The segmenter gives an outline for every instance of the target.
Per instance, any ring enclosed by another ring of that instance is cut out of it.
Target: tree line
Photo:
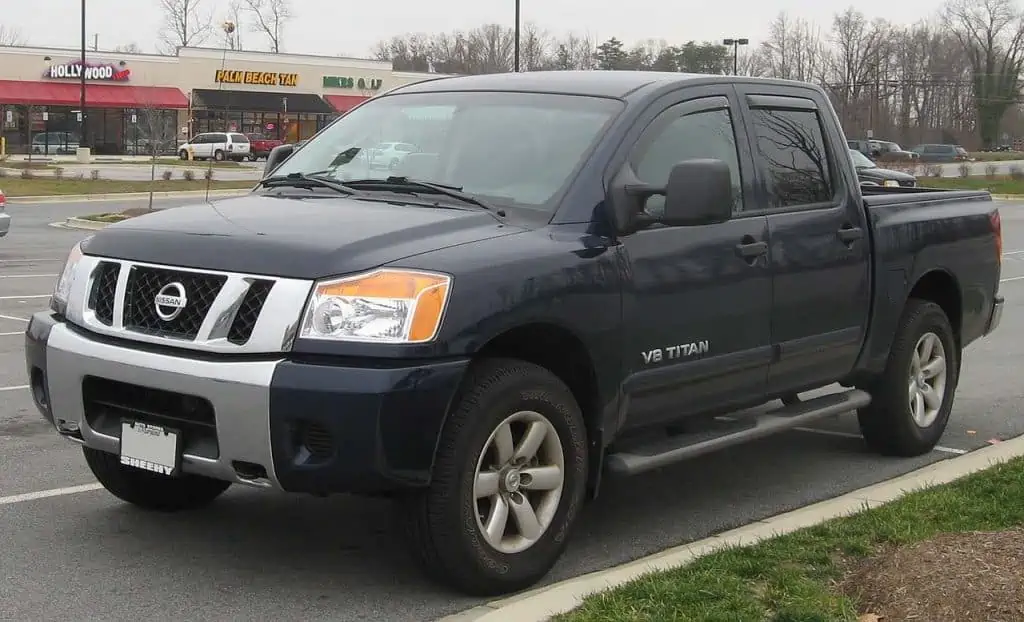
[[[848,137],[865,137],[870,129],[875,137],[899,142],[906,148],[926,142],[960,143],[969,148],[992,147],[1024,135],[1024,116],[1019,109],[1020,77],[1024,55],[1024,12],[1015,0],[950,0],[935,15],[907,27],[879,18],[872,19],[853,7],[835,15],[828,30],[806,20],[781,13],[769,24],[765,38],[756,45],[741,48],[737,65],[739,74],[808,81],[821,85],[832,99]],[[647,70],[726,74],[733,72],[733,49],[718,42],[692,41],[674,45],[662,40],[641,41],[629,47],[615,36],[599,43],[579,32],[558,36],[529,22],[520,28],[520,68],[525,71],[582,69]],[[379,42],[374,49],[375,58],[391,61],[396,70],[470,74],[512,71],[514,64],[514,28],[490,23],[471,30],[432,34],[410,33]]]

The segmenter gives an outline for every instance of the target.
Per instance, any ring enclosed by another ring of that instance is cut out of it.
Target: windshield
[[[868,158],[860,152],[852,149],[851,148],[850,153],[855,168],[876,168],[876,165]]]
[[[380,96],[358,107],[315,136],[274,171],[274,177],[292,174],[320,174],[341,182],[399,176],[462,188],[463,192],[506,205],[546,210],[569,182],[573,174],[622,105],[617,99],[536,93],[494,92],[434,92]]]

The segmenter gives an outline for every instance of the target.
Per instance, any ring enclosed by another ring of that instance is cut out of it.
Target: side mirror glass
[[[277,167],[291,156],[295,149],[295,145],[291,144],[285,144],[274,147],[268,155],[266,163],[264,168],[263,177],[269,176]]]

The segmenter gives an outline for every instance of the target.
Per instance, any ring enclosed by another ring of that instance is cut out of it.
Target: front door
[[[682,91],[691,99],[666,103],[666,107],[647,127],[633,146],[628,163],[642,182],[663,187],[674,164],[688,159],[713,158],[728,162],[734,174],[733,219],[721,224],[687,227],[653,226],[621,238],[623,257],[630,275],[623,292],[625,331],[625,394],[628,400],[628,427],[662,424],[688,415],[760,400],[764,397],[770,355],[771,275],[767,252],[767,221],[765,215],[747,215],[755,209],[746,181],[751,164],[747,141],[738,141],[734,125],[736,98],[733,88],[726,86],[699,94],[692,89]],[[664,205],[664,196],[650,197],[644,210],[655,215]]]
[[[786,97],[772,96],[766,98],[751,94],[743,99],[767,208],[774,287],[771,333],[778,355],[769,372],[768,393],[777,395],[793,390],[797,391],[836,381],[851,370],[859,354],[870,310],[869,243],[864,208],[853,185],[858,182],[843,173],[850,170],[848,151],[830,149],[828,145],[844,145],[835,124],[826,125],[822,107],[803,89]]]

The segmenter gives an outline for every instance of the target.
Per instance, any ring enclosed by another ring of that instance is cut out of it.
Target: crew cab
[[[362,103],[296,149],[288,144],[273,150],[259,186],[242,197],[160,211],[110,225],[73,247],[53,292],[50,310],[33,315],[26,333],[27,368],[36,405],[58,434],[82,446],[87,464],[105,489],[131,505],[166,511],[198,508],[235,484],[294,493],[391,495],[401,506],[412,552],[429,575],[469,594],[507,594],[540,581],[560,556],[585,504],[607,477],[636,476],[710,451],[854,411],[868,447],[893,456],[920,456],[935,447],[950,418],[964,348],[996,329],[1002,313],[1000,216],[987,192],[860,186],[842,130],[825,93],[813,84],[755,78],[626,71],[554,71],[436,78],[400,87]],[[367,151],[384,141],[416,146],[393,170],[376,170]]]

